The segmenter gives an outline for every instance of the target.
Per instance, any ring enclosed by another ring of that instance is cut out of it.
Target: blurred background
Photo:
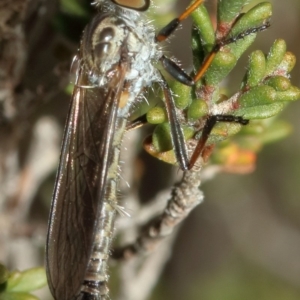
[[[69,1],[39,0],[7,0],[0,3],[0,145],[0,261],[11,270],[22,270],[43,265],[48,216],[60,150],[63,128],[67,114],[70,97],[66,91],[69,80],[69,68],[71,60],[78,47],[82,30],[95,11],[88,0]],[[245,175],[219,174],[202,185],[206,200],[193,211],[180,228],[172,249],[172,254],[166,264],[150,299],[223,300],[231,299],[291,300],[300,298],[300,161],[299,157],[300,143],[300,101],[290,104],[280,117],[291,124],[292,132],[288,137],[276,143],[268,145],[259,153],[256,168],[253,173]],[[136,148],[137,157],[133,158],[133,167],[128,179],[126,168],[126,154],[124,160],[124,178],[130,182],[131,187],[122,187],[121,198],[128,198],[129,193],[139,196],[147,204],[161,190],[168,191],[179,176],[178,168],[167,165],[154,159],[137,147],[144,137],[144,133],[137,137],[125,138],[125,143]],[[260,34],[227,82],[234,92],[244,75],[248,55],[252,50],[260,49],[267,53],[275,38],[285,39],[289,50],[300,58],[300,0],[271,0],[273,11],[270,30]],[[191,68],[190,32],[191,21],[186,19],[181,30],[176,31],[169,44],[168,51],[181,62],[185,70]],[[173,1],[157,1],[151,13],[155,13],[159,28],[181,12],[189,4],[189,0]],[[292,84],[300,86],[300,68],[298,62],[292,73]],[[216,0],[207,0],[206,4],[213,17]],[[52,299],[45,288],[37,293],[41,299]],[[112,279],[112,294],[115,285]],[[252,5],[262,1],[252,1]],[[117,271],[113,269],[112,278]],[[77,6],[81,7],[76,14]]]

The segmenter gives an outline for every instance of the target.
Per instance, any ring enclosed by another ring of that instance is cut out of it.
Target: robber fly
[[[187,160],[183,136],[177,116],[173,99],[167,84],[158,70],[152,64],[160,61],[171,74],[176,74],[180,81],[193,81],[173,62],[164,56],[158,45],[158,39],[153,29],[143,17],[141,12],[146,11],[150,4],[150,0],[131,1],[127,0],[100,0],[101,11],[84,30],[80,48],[75,59],[76,79],[64,135],[59,168],[56,180],[50,216],[46,250],[46,263],[48,280],[51,292],[56,300],[83,299],[108,299],[107,279],[107,263],[113,228],[113,222],[117,206],[118,165],[122,138],[132,106],[138,102],[143,89],[155,82],[160,84],[164,92],[170,121],[173,125],[173,136],[176,136],[175,147],[180,152],[177,157],[183,157],[183,168],[186,168]],[[180,21],[173,23],[159,36],[162,40],[176,28]]]
[[[74,60],[73,68],[75,72],[76,78],[64,135],[59,167],[52,202],[46,248],[46,263],[48,280],[51,292],[56,300],[91,299],[109,299],[107,284],[107,264],[113,231],[114,219],[118,205],[117,197],[120,147],[132,107],[139,102],[144,89],[157,82],[163,90],[166,108],[171,128],[172,139],[176,157],[181,168],[185,171],[190,167],[182,131],[172,95],[166,82],[159,70],[154,66],[154,62],[160,62],[167,72],[183,84],[193,85],[195,81],[174,62],[165,56],[158,44],[171,35],[181,22],[191,14],[204,0],[197,0],[181,15],[172,21],[156,35],[154,29],[143,16],[143,12],[147,11],[151,0],[98,0],[96,4],[100,6],[100,11],[85,29],[83,35],[79,51]]]

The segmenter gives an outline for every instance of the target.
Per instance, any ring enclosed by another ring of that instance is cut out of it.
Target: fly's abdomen
[[[99,213],[99,217],[97,221],[97,225],[95,229],[95,235],[92,252],[91,251],[90,259],[86,271],[83,285],[82,286],[81,295],[79,299],[93,300],[91,299],[104,300],[109,299],[107,283],[109,276],[107,270],[108,269],[107,265],[109,257],[109,253],[114,229],[114,221],[116,213],[117,199],[118,165],[120,154],[120,146],[123,134],[124,133],[127,120],[126,118],[118,118],[117,123],[117,127],[114,137],[112,154],[108,169],[107,177],[107,183],[105,187],[104,197],[102,201],[101,209]]]

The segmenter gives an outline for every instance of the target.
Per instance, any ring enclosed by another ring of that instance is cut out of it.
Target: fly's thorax
[[[142,17],[139,21],[132,22],[131,20],[125,19],[125,21],[130,31],[128,35],[127,42],[128,52],[131,57],[131,62],[130,69],[126,77],[127,80],[132,82],[132,90],[140,90],[145,87],[150,86],[153,82],[158,81],[160,77],[154,63],[158,61],[162,54],[155,40],[155,34],[154,27],[150,26]]]
[[[141,95],[144,89],[152,85],[153,83],[161,80],[161,76],[156,67],[156,63],[162,55],[162,52],[157,44],[155,40],[155,31],[154,27],[149,25],[148,21],[141,15],[138,20],[132,18],[128,15],[123,15],[123,20],[126,24],[128,30],[128,34],[126,40],[126,46],[130,64],[125,77],[126,81],[122,94],[118,113],[121,115],[125,115],[127,111],[128,113],[132,103],[137,103],[138,99],[141,99]]]

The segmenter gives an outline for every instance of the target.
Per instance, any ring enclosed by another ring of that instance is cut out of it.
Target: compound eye
[[[150,2],[150,0],[110,0],[117,5],[130,9],[136,10],[139,11],[145,11],[149,8]]]

